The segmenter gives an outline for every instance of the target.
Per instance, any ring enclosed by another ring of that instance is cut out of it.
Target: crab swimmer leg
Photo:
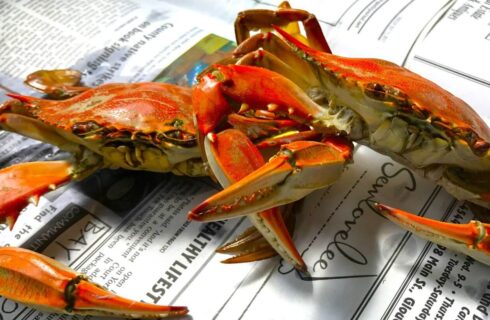
[[[44,162],[35,162],[16,164],[0,170],[0,185],[2,186],[0,190],[0,223],[5,222],[9,225],[11,230],[18,217],[21,210],[30,203],[36,204],[40,196],[54,189],[61,184],[68,182],[72,179],[72,166],[71,162],[65,161],[48,161]]]
[[[204,142],[204,148],[206,152],[206,157],[213,172],[217,179],[223,187],[227,187],[244,177],[258,168],[265,163],[262,156],[258,150],[243,132],[233,129],[229,129],[216,134],[210,133]],[[281,214],[280,208],[274,207],[258,213],[252,212],[248,216],[253,225],[259,230],[269,243],[284,260],[292,264],[299,270],[306,271],[306,265],[295,247]],[[258,261],[261,257],[260,250],[256,255],[252,254],[247,255],[242,261],[249,261],[255,257]],[[241,262],[240,255],[231,261],[235,262]],[[194,218],[191,214],[190,218]]]
[[[52,259],[25,249],[5,247],[0,249],[0,295],[6,298],[14,300],[34,307],[59,313],[94,315],[99,316],[115,316],[135,318],[157,318],[169,316],[185,315],[188,311],[186,307],[159,306],[126,299],[116,295],[91,282],[84,276]]]
[[[59,69],[55,70],[39,70],[28,75],[24,83],[34,89],[46,94],[51,98],[60,99],[68,98],[90,89],[89,87],[80,86],[81,78],[81,72],[76,70],[66,69]]]
[[[473,220],[465,224],[457,224],[438,221],[422,217],[378,203],[375,206],[380,213],[401,227],[425,239],[465,254],[485,264],[490,265],[490,224],[488,224]]]

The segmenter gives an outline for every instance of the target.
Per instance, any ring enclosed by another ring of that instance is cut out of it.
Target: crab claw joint
[[[346,163],[351,158],[351,145],[341,138],[333,138],[329,141],[324,142],[304,141],[295,142],[282,146],[281,151],[264,165],[244,178],[206,200],[191,211],[188,216],[190,220],[210,221],[230,218],[262,211],[298,200],[317,189],[325,187],[335,182],[340,176]]]
[[[0,249],[0,295],[34,307],[60,313],[80,314],[102,316],[117,316],[135,318],[158,318],[170,316],[185,315],[188,311],[186,307],[161,306],[139,302],[123,298],[112,293],[95,284],[89,282],[85,276],[79,274],[56,261],[31,251],[23,249],[5,247]]]
[[[490,264],[490,225],[482,222],[473,220],[465,224],[457,224],[438,221],[418,216],[398,209],[392,208],[383,204],[376,203],[375,206],[380,213],[393,222],[405,229],[425,239],[449,248],[455,251],[461,252],[485,264]]]

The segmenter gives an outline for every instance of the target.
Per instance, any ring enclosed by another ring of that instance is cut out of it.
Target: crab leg
[[[55,189],[59,185],[70,181],[72,176],[72,164],[67,161],[50,161],[48,162],[34,162],[17,164],[0,170],[0,184],[2,187],[0,191],[0,223],[5,221],[9,226],[12,229],[17,218],[21,210],[29,203],[37,204],[39,197],[45,193]]]
[[[235,32],[237,43],[240,44],[250,36],[250,30],[261,29],[261,30],[270,29],[271,25],[285,26],[292,29],[291,24],[295,22],[302,21],[306,35],[306,39],[301,37],[303,41],[309,42],[310,46],[318,50],[331,53],[331,51],[325,39],[319,23],[315,16],[307,11],[296,9],[292,9],[283,3],[280,6],[278,10],[267,10],[261,9],[249,10],[239,13],[235,21]],[[298,33],[294,35],[298,37],[302,35]]]
[[[418,216],[398,209],[392,208],[383,204],[375,204],[378,211],[390,220],[403,228],[408,230],[425,239],[444,246],[456,251],[461,252],[485,264],[490,264],[490,224],[488,224],[473,220],[466,224],[457,224],[438,221]]]
[[[61,313],[82,314],[104,316],[118,316],[136,318],[157,318],[169,316],[183,315],[188,312],[186,307],[159,306],[130,300],[118,296],[87,280],[85,276],[78,274],[74,271],[54,260],[31,251],[25,249],[4,247],[0,249],[0,295],[34,307]]]

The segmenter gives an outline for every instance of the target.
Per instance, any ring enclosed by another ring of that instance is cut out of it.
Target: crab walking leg
[[[89,281],[83,276],[54,260],[37,253],[25,249],[4,247],[0,249],[0,295],[37,308],[60,313],[79,314],[102,316],[118,316],[136,318],[157,318],[169,316],[183,315],[188,312],[186,307],[159,306],[126,299],[116,295]]]
[[[456,224],[438,221],[422,217],[397,209],[381,204],[375,204],[378,211],[390,220],[400,226],[427,240],[444,246],[456,251],[461,252],[485,264],[490,265],[490,224],[488,224],[473,220],[466,224]]]
[[[6,222],[12,230],[20,212],[28,203],[32,203],[36,204],[40,196],[54,189],[58,186],[71,180],[72,174],[72,163],[65,161],[50,161],[48,162],[34,162],[17,164],[0,170],[0,184],[2,187],[0,190],[0,223]]]
[[[281,151],[264,165],[236,183],[209,198],[189,212],[189,217],[195,220],[205,221],[222,219],[249,214],[254,212],[267,210],[274,207],[296,201],[304,197],[313,191],[330,185],[337,181],[342,173],[345,166],[351,159],[352,145],[344,139],[339,137],[331,137],[323,142],[305,141],[298,141],[282,146]]]
[[[229,254],[234,256],[222,261],[222,263],[235,263],[252,262],[271,258],[277,256],[277,252],[264,237],[258,229],[252,226],[239,235],[233,240],[222,246],[216,249],[216,253]],[[282,211],[281,212],[282,219],[291,234],[294,229],[295,222],[293,210],[294,205],[285,205],[277,208]]]
[[[286,31],[290,31],[294,30],[294,22],[302,22],[306,35],[306,40],[298,33],[293,35],[309,43],[314,48],[318,50],[331,53],[331,51],[324,36],[319,23],[314,15],[306,11],[298,9],[292,9],[287,5],[281,5],[278,10],[269,10],[261,9],[249,10],[239,13],[235,21],[235,34],[238,45],[250,37],[250,30],[254,30],[261,29],[261,31],[269,29],[271,25],[286,26]]]
[[[209,134],[212,138],[206,137],[204,146],[206,152],[206,156],[213,172],[220,183],[225,188],[242,179],[265,163],[264,159],[258,150],[243,132],[233,129],[229,129],[216,134]],[[270,244],[281,256],[284,260],[292,264],[299,270],[306,271],[306,266],[295,246],[291,238],[283,219],[279,208],[273,208],[257,213],[252,213],[247,216],[253,224],[262,234]],[[246,258],[248,262],[254,256]],[[238,258],[234,261],[240,261]],[[260,258],[259,254],[256,258]]]

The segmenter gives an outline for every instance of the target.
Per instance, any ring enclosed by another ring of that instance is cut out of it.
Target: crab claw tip
[[[188,217],[187,215],[188,220],[197,221],[202,221],[201,217],[203,215],[198,212],[202,212],[201,206],[202,208],[204,205],[205,204],[200,204],[199,206],[195,208],[191,211],[188,212]]]

